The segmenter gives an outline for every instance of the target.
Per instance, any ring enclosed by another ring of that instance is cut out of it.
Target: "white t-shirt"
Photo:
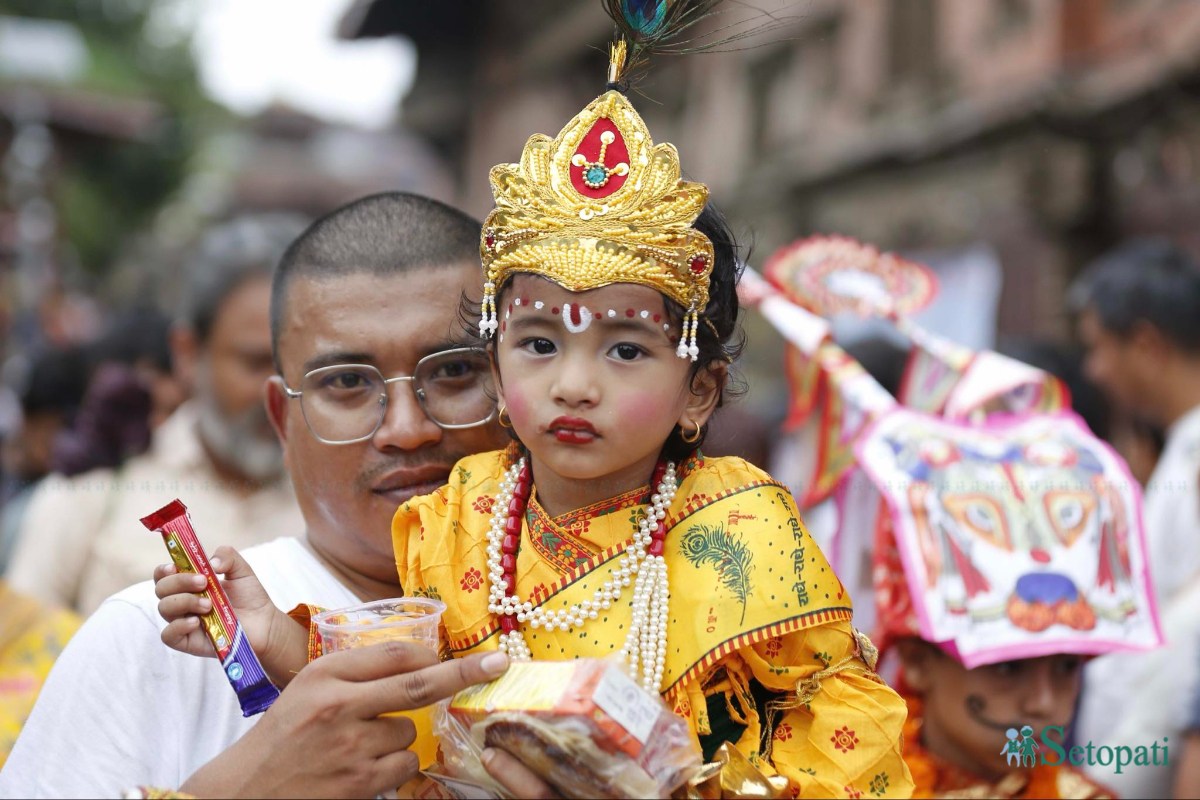
[[[1076,743],[1136,747],[1169,737],[1167,744],[1183,745],[1178,735],[1184,726],[1187,700],[1199,686],[1195,654],[1200,644],[1200,407],[1196,407],[1177,420],[1167,432],[1166,446],[1147,485],[1143,506],[1150,570],[1159,606],[1165,646],[1156,651],[1109,654],[1095,659],[1087,667],[1075,735]],[[1170,790],[1173,769],[1160,766],[1127,767],[1119,777],[1112,768],[1098,765],[1088,769],[1094,777],[1122,796],[1165,796]]]
[[[1094,660],[1086,669],[1086,688],[1079,714],[1076,744],[1087,744],[1151,748],[1156,741],[1180,753],[1183,746],[1183,732],[1190,723],[1191,700],[1200,688],[1200,667],[1195,656],[1200,649],[1200,581],[1192,581],[1161,609],[1161,622],[1166,645],[1155,651],[1113,654]],[[1085,768],[1091,776],[1110,788],[1120,797],[1170,797],[1177,763],[1127,767],[1117,776],[1113,767],[1096,764]]]
[[[167,648],[159,639],[165,623],[159,616],[152,582],[146,581],[111,596],[85,623],[56,662],[0,776],[0,797],[116,797],[141,784],[176,789],[194,772],[241,737],[260,717],[243,718],[235,693],[216,660],[191,656]],[[336,609],[361,602],[314,557],[299,539],[281,538],[243,552],[276,605],[287,611],[302,601]]]
[[[1149,553],[1151,575],[1160,604],[1170,601],[1175,594],[1187,588],[1189,581],[1195,580],[1200,567],[1200,405],[1178,419],[1167,431],[1165,447],[1147,484],[1144,501],[1144,521]]]

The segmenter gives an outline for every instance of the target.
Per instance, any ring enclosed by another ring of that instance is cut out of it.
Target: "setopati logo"
[[[1129,766],[1165,766],[1169,765],[1168,736],[1149,745],[1097,745],[1089,742],[1068,747],[1063,744],[1065,729],[1061,726],[1046,726],[1037,737],[1032,726],[1026,725],[1019,728],[1008,728],[1005,733],[1006,739],[1000,752],[1005,755],[1008,766],[1029,768],[1041,764],[1049,766],[1069,765],[1074,766],[1098,766],[1111,768],[1118,776]]]

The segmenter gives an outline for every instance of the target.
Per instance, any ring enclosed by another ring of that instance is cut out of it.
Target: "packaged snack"
[[[279,691],[270,681],[246,638],[229,602],[190,523],[184,504],[177,499],[140,521],[150,530],[160,532],[174,564],[180,572],[195,572],[204,576],[209,584],[205,592],[212,603],[212,609],[201,617],[202,627],[213,646],[227,677],[237,694],[244,716],[248,717],[266,710],[279,695]]]
[[[647,692],[628,676],[619,661],[583,659],[574,661],[512,663],[505,675],[493,682],[461,691],[440,707],[434,729],[440,737],[447,772],[470,779],[494,791],[498,789],[478,762],[483,748],[499,748],[511,754],[569,798],[666,797],[701,767],[701,754],[691,738],[686,723],[669,711],[659,698]]]

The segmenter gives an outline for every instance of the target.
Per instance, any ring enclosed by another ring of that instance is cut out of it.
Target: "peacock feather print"
[[[681,539],[681,550],[686,559],[698,568],[708,564],[715,568],[721,585],[733,595],[742,606],[742,623],[744,620],[748,598],[752,590],[751,576],[754,569],[750,548],[741,540],[741,536],[726,532],[724,526],[719,524],[714,526],[702,525],[691,526]]]

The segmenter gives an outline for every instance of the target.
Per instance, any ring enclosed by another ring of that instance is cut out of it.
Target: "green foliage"
[[[57,162],[51,188],[66,246],[74,250],[85,270],[104,275],[125,240],[145,226],[186,177],[190,159],[216,116],[223,116],[201,92],[187,36],[172,39],[151,35],[153,0],[0,0],[0,15],[55,20],[76,26],[88,51],[88,70],[70,87],[41,87],[51,94],[97,102],[128,102],[153,109],[152,121],[131,139],[103,132],[65,130],[56,135]]]

